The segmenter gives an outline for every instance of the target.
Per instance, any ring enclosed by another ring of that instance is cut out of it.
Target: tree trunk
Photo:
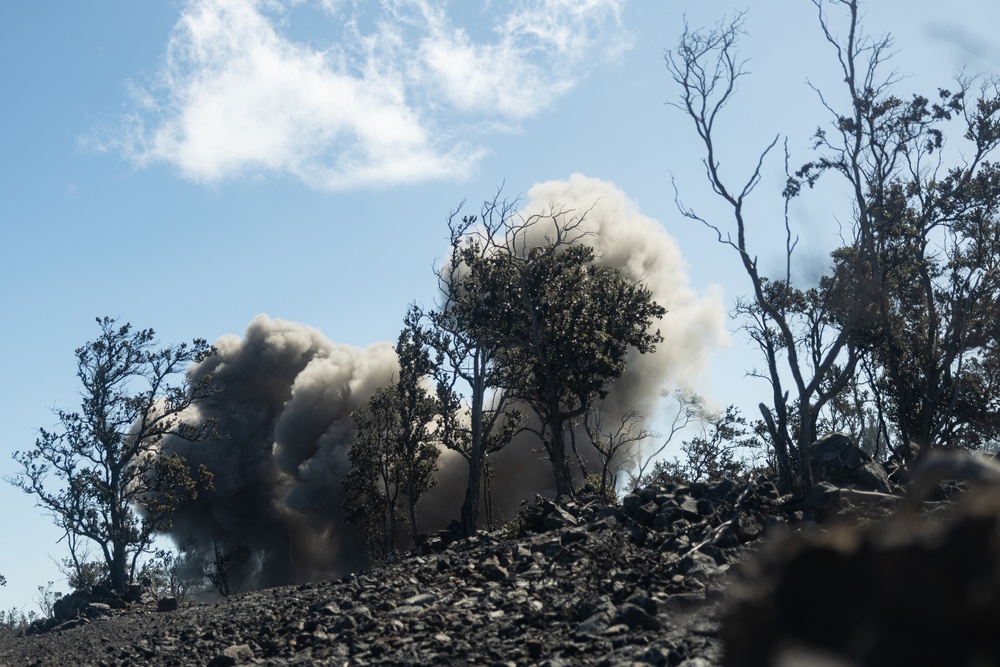
[[[123,592],[128,581],[126,562],[127,558],[125,542],[121,538],[113,540],[112,557],[112,562],[110,565],[110,585],[112,589],[117,592]]]
[[[758,406],[774,445],[779,482],[782,492],[787,492],[791,490],[792,478],[787,441],[786,443],[784,426],[776,423],[770,411],[763,402]]]
[[[415,502],[412,495],[408,499],[409,520],[412,539],[413,539],[415,543],[418,535],[417,521],[415,511]]]
[[[464,535],[470,536],[477,530],[480,505],[484,451],[483,412],[483,406],[485,398],[485,382],[481,372],[477,372],[473,381],[471,421],[469,468],[469,476],[464,501],[461,509],[460,522]]]
[[[478,520],[480,505],[480,494],[482,479],[482,468],[480,464],[475,464],[470,460],[469,469],[469,477],[464,500],[461,510],[460,521],[463,534],[469,536],[475,533],[478,527]]]
[[[564,437],[564,429],[562,420],[557,416],[550,420],[551,442],[549,448],[550,459],[552,464],[556,488],[557,496],[573,496],[573,490],[572,477],[570,472],[566,455]]]
[[[800,492],[804,497],[811,491],[813,484],[811,465],[811,448],[816,439],[816,417],[815,410],[806,397],[800,397],[799,402],[800,427],[799,440],[799,472]]]

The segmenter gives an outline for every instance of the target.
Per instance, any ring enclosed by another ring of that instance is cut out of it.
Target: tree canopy
[[[760,404],[783,484],[806,492],[811,484],[809,450],[824,412],[830,426],[845,418],[879,431],[872,441],[896,440],[896,447],[913,444],[921,455],[946,438],[978,443],[997,438],[997,402],[988,395],[997,380],[996,325],[1000,311],[999,240],[997,215],[1000,172],[988,158],[1000,142],[1000,88],[996,79],[978,80],[959,75],[955,89],[904,98],[895,93],[901,80],[887,64],[893,54],[891,37],[871,38],[862,28],[858,0],[815,1],[821,33],[840,68],[847,105],[836,109],[833,92],[815,90],[829,122],[820,124],[813,137],[814,158],[793,171],[786,166],[783,275],[764,275],[751,246],[755,225],[746,203],[761,181],[761,166],[781,137],[776,137],[760,155],[756,168],[741,182],[731,183],[720,172],[723,147],[718,144],[716,126],[747,73],[737,51],[744,15],[708,30],[684,31],[677,48],[667,53],[666,64],[680,92],[675,105],[692,121],[703,146],[705,171],[712,191],[728,205],[731,217],[727,223],[707,219],[681,204],[683,214],[710,227],[719,242],[735,250],[750,281],[751,295],[737,304],[748,332],[763,354],[767,369],[759,374],[771,384],[771,406]],[[834,249],[828,269],[814,285],[804,285],[792,279],[793,255],[799,241],[789,203],[823,178],[838,178],[851,202],[852,218],[841,229],[844,246]],[[946,151],[948,129],[957,125],[964,145],[959,152]]]
[[[138,330],[107,317],[97,319],[101,335],[76,350],[77,374],[82,386],[80,411],[55,410],[60,424],[57,430],[40,429],[34,449],[12,455],[24,469],[10,482],[35,497],[38,505],[51,513],[57,526],[64,531],[71,547],[71,557],[78,570],[85,565],[77,561],[77,538],[89,539],[100,550],[111,586],[118,591],[133,580],[139,556],[148,551],[155,532],[167,529],[178,506],[211,486],[211,476],[203,469],[193,475],[180,455],[160,455],[160,446],[168,436],[200,441],[212,431],[210,421],[194,425],[186,419],[191,408],[212,397],[211,377],[207,375],[192,383],[183,374],[179,383],[174,380],[193,362],[202,361],[215,351],[202,339],[161,348],[152,329]]]
[[[628,354],[652,352],[663,337],[652,327],[666,310],[653,301],[649,289],[624,277],[619,270],[597,263],[593,248],[586,244],[585,215],[559,209],[525,218],[512,214],[498,217],[479,230],[474,242],[464,249],[461,258],[467,272],[462,285],[469,302],[465,305],[471,329],[478,338],[496,342],[497,384],[507,396],[527,406],[538,420],[524,427],[538,434],[552,464],[557,494],[572,495],[573,485],[566,450],[572,431],[570,420],[585,415],[594,401],[607,395],[611,383],[625,371]]]

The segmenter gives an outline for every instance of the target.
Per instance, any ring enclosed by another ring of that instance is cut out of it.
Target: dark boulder
[[[883,467],[874,461],[872,457],[852,442],[848,436],[842,433],[830,433],[811,445],[811,468],[814,480],[827,482],[840,487],[850,486],[863,490],[889,492],[890,488],[888,477]]]

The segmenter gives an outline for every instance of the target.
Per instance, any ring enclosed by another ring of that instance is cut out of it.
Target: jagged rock
[[[497,582],[505,580],[509,576],[509,572],[504,568],[495,564],[487,564],[482,571],[483,575],[488,581]]]
[[[591,615],[585,620],[577,625],[572,631],[572,635],[577,638],[581,638],[591,636],[599,636],[610,624],[611,618],[611,613],[607,611],[600,611]]]
[[[615,614],[611,619],[610,624],[615,625],[621,624],[626,626],[630,629],[640,628],[648,630],[658,631],[662,629],[662,622],[657,618],[649,613],[641,607],[631,603],[625,603],[618,608]]]
[[[869,455],[854,444],[847,435],[840,433],[831,433],[819,440],[811,446],[811,465],[814,481],[822,481],[829,482],[837,486],[853,486],[859,489],[886,492],[890,491],[889,480],[884,468],[873,460]]]
[[[245,644],[231,646],[226,648],[222,652],[211,659],[208,663],[208,667],[233,667],[237,665],[246,664],[254,659],[254,652],[249,646]]]
[[[107,604],[95,602],[90,602],[80,609],[81,614],[89,618],[93,618],[103,616],[109,616],[112,614],[111,607]]]
[[[643,505],[643,501],[639,495],[633,493],[625,496],[622,500],[622,506],[625,512],[630,516],[634,516],[635,512]]]

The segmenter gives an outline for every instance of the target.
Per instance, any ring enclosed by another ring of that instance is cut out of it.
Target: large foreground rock
[[[993,486],[971,494],[952,510],[946,503],[933,506],[930,515],[918,509],[927,505],[914,502],[889,520],[861,530],[851,525],[792,534],[770,541],[757,557],[749,560],[723,630],[728,667],[762,667],[768,665],[822,665],[886,667],[924,665],[1000,665],[1000,491]]]
[[[811,454],[811,465],[814,481],[825,481],[840,487],[849,486],[864,490],[890,492],[890,486],[888,476],[884,468],[843,433],[832,433],[825,436],[812,445]]]

